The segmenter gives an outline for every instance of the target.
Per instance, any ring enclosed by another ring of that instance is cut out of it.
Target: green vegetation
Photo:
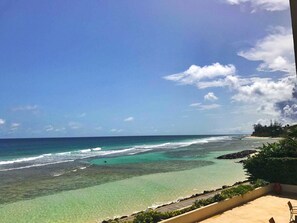
[[[288,125],[284,126],[283,127],[281,123],[276,122],[272,123],[272,121],[269,126],[266,125],[256,124],[252,127],[254,127],[254,132],[253,130],[252,136],[265,137],[290,137],[297,136],[297,125],[290,126]]]
[[[288,137],[278,142],[270,144],[264,145],[261,147],[259,153],[252,157],[251,157],[244,162],[244,167],[250,175],[250,179],[260,178],[270,182],[273,182],[289,184],[293,184],[297,185],[297,139],[294,131],[288,133],[293,137]]]
[[[253,131],[252,136],[265,137],[279,137],[283,135],[284,134],[284,130],[281,124],[277,122],[272,123],[272,121],[269,126],[265,125],[264,126],[260,124],[256,124],[252,127],[254,127],[254,133]]]
[[[220,193],[217,194],[212,197],[205,199],[196,200],[192,206],[179,210],[171,211],[163,213],[154,210],[150,210],[138,213],[135,217],[132,223],[155,223],[160,221],[166,219],[197,209],[204,206],[230,198],[236,196],[243,195],[248,192],[253,190],[256,188],[263,186],[267,184],[267,182],[261,180],[257,180],[251,185],[241,185],[224,190]],[[102,222],[104,223],[115,223],[119,222],[119,218],[114,220],[108,220]]]
[[[249,174],[250,179],[257,179],[259,178],[271,182],[290,184],[297,185],[297,125],[289,126],[282,127],[280,123],[275,122],[269,126],[263,126],[260,124],[254,125],[254,131],[252,135],[256,136],[283,137],[284,139],[278,142],[264,145],[261,147],[259,153],[251,157],[244,162],[244,167]]]

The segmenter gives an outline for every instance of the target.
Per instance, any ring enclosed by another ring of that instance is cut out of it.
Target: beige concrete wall
[[[283,192],[296,193],[297,193],[297,185],[293,185],[281,184],[282,190]]]
[[[163,221],[160,223],[189,223],[198,222],[215,215],[243,204],[260,197],[267,194],[272,191],[272,186],[270,183],[270,185],[263,187],[247,193],[242,196],[237,196],[223,201],[206,206],[183,214]]]

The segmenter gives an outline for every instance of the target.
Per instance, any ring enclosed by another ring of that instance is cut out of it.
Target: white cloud
[[[63,132],[67,129],[65,127],[61,127],[59,128],[55,127],[52,125],[48,125],[44,127],[45,131],[50,132]]]
[[[20,126],[20,123],[13,123],[12,122],[11,127],[15,128]]]
[[[239,52],[238,55],[252,61],[263,61],[258,67],[258,71],[277,71],[292,72],[294,69],[294,64],[293,37],[290,30],[282,27],[275,27],[272,33],[257,42],[254,47],[248,50]]]
[[[54,131],[54,127],[52,125],[48,125],[44,127],[45,129],[45,131]]]
[[[21,106],[13,108],[12,107],[12,111],[35,111],[39,109],[40,108],[36,105],[24,105],[26,106]]]
[[[5,120],[0,118],[0,126],[5,124],[6,121]]]
[[[188,106],[192,107],[196,107],[201,105],[201,103],[193,103]]]
[[[283,108],[283,112],[285,116],[290,117],[295,116],[296,118],[297,114],[297,104],[292,104],[294,105],[287,105]]]
[[[286,116],[291,116],[294,109],[294,107],[291,102],[286,107],[286,103],[292,100],[294,88],[296,84],[296,73],[295,73],[293,45],[292,35],[289,30],[282,27],[275,27],[270,34],[256,43],[254,47],[246,51],[239,52],[239,55],[249,60],[263,62],[259,65],[258,70],[270,72],[277,71],[281,71],[285,73],[283,76],[277,79],[267,78],[246,78],[249,83],[242,85],[235,89],[235,93],[232,97],[233,100],[239,102],[252,104],[257,107],[257,111],[271,116],[277,119],[280,119]]]
[[[285,77],[278,80],[273,80],[270,78],[250,78],[251,84],[243,85],[236,89],[236,94],[232,98],[233,100],[241,102],[249,102],[254,103],[258,101],[262,103],[261,99],[265,98],[265,102],[276,102],[290,99],[292,96],[292,91],[294,87],[294,82],[295,82],[293,77]]]
[[[124,118],[124,122],[130,122],[134,121],[134,117],[130,116],[132,117],[129,117],[125,119]]]
[[[212,92],[210,92],[204,96],[205,101],[206,100],[213,101],[218,100],[218,97]]]
[[[95,130],[102,130],[102,127],[101,126],[97,126],[96,128],[95,126]]]
[[[66,130],[66,128],[62,127],[61,128],[57,128],[53,130],[56,132],[61,132]]]
[[[180,84],[189,85],[193,85],[197,84],[202,80],[210,80],[219,77],[224,77],[235,74],[236,70],[234,65],[231,64],[227,65],[222,65],[219,63],[214,63],[214,64],[207,66],[205,66],[201,67],[196,65],[192,65],[189,69],[183,72],[166,76],[165,75],[164,79],[176,82]]]
[[[22,124],[18,123],[12,123],[11,126],[11,130],[17,130],[20,126]]]
[[[296,83],[296,78],[291,76],[286,76],[280,78],[276,80],[269,78],[249,78],[249,83],[242,85],[237,88],[233,89],[234,94],[231,98],[233,102],[239,103],[243,105],[247,105],[252,106],[252,110],[254,110],[259,113],[268,115],[274,119],[279,119],[282,115],[278,104],[282,102],[287,101],[292,99],[292,94],[294,87]],[[243,106],[242,109],[246,109]]]
[[[81,128],[81,124],[77,122],[69,122],[68,125],[70,128],[76,130],[76,129],[80,129]]]
[[[270,124],[272,120],[266,119],[259,119],[254,123],[264,125],[269,125]]]
[[[215,109],[220,107],[220,105],[218,104],[205,104],[197,103],[193,103],[188,106],[193,107],[198,110],[210,110]]]
[[[198,72],[198,76],[195,72],[189,72],[194,69],[188,69],[187,71],[177,74],[166,76],[165,79],[176,82],[179,84],[186,84],[195,86],[199,89],[203,89],[215,87],[228,87],[229,91],[232,95],[231,102],[239,104],[242,111],[238,110],[238,114],[244,112],[248,108],[249,112],[253,113],[253,117],[259,116],[258,114],[264,114],[271,119],[279,120],[285,116],[293,116],[295,113],[295,106],[292,104],[297,104],[297,100],[292,102],[294,88],[297,83],[294,65],[293,49],[292,36],[288,30],[282,27],[275,27],[267,36],[260,40],[250,49],[237,53],[241,56],[249,60],[262,62],[257,70],[270,72],[275,71],[282,71],[274,74],[280,76],[277,78],[253,77],[242,77],[236,74],[236,69],[234,65],[222,65],[217,62],[215,66],[227,72],[216,72],[215,76],[213,71],[210,75],[205,75]],[[195,107],[201,110],[206,110],[220,106],[216,104],[210,105],[204,105],[200,103],[193,103],[190,107]],[[206,69],[215,65],[199,67],[196,70]],[[210,97],[205,95],[205,99]],[[297,119],[297,114],[294,118]]]
[[[123,131],[122,129],[118,129],[114,128],[110,130],[111,132],[115,133],[119,133]]]
[[[173,81],[179,84],[183,84],[192,85],[196,86],[198,89],[202,89],[216,87],[223,87],[236,88],[241,85],[247,83],[248,81],[236,75],[236,68],[233,64],[225,65],[221,65],[220,63],[216,63],[211,65],[202,67],[194,65],[184,72],[176,74],[170,75],[163,77],[167,80]],[[194,66],[198,69],[192,69],[190,69]]]
[[[280,11],[285,10],[289,8],[289,0],[225,0],[228,4],[235,5],[237,5],[249,3],[253,10],[252,12],[254,12],[258,10],[277,11]]]
[[[277,103],[288,100],[292,97],[292,92],[296,82],[295,77],[291,75],[282,77],[276,80],[269,78],[265,78],[257,77],[247,78],[241,77],[237,75],[231,75],[222,79],[216,80],[216,79],[206,82],[202,82],[196,81],[192,84],[199,89],[215,87],[228,87],[233,95],[231,96],[231,100],[238,103],[245,104],[249,104],[253,106],[255,110],[262,113],[267,114],[274,116],[278,116],[279,112],[275,105]],[[204,105],[200,103],[195,103],[190,105],[191,107],[195,107],[201,110],[214,109],[220,106],[216,104],[210,105]],[[214,95],[208,93],[208,94],[203,97],[207,100],[211,99],[215,99]],[[216,84],[221,83],[223,84]]]

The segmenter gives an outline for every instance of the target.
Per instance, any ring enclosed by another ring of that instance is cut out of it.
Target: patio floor
[[[229,223],[227,222],[234,223],[263,223],[267,222],[268,223],[270,218],[273,217],[276,223],[289,223],[290,212],[287,204],[290,200],[292,204],[297,206],[297,194],[287,194],[279,196],[269,195],[261,197],[248,203],[238,207],[232,209],[223,213],[212,217],[200,222],[201,223],[220,223],[224,222]]]

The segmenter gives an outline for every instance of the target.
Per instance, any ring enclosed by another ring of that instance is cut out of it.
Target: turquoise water
[[[15,202],[11,204],[5,205],[0,208],[0,216],[3,216],[3,222],[95,222],[95,220],[102,220],[110,217],[128,214],[145,209],[150,206],[158,205],[172,201],[192,194],[201,192],[205,189],[213,189],[226,184],[232,184],[237,181],[246,179],[240,165],[229,161],[218,161],[216,164],[184,171],[178,171],[167,173],[145,175],[86,188],[64,192],[48,196],[39,197],[31,200]],[[219,155],[220,153],[212,155]]]
[[[66,155],[74,158],[79,157],[75,161],[52,164],[40,165],[43,158],[36,163],[16,162],[8,168],[2,166],[0,188],[0,210],[1,222],[99,222],[110,217],[125,215],[176,200],[193,194],[227,185],[246,179],[244,171],[241,164],[234,162],[237,160],[217,160],[216,157],[223,154],[240,150],[254,148],[260,145],[265,141],[256,139],[250,140],[242,140],[238,137],[198,136],[195,140],[192,135],[188,141],[184,138],[171,141],[167,139],[157,143],[146,143],[140,140],[135,145],[135,138],[133,144],[125,147],[112,146],[107,149],[95,150],[96,156],[82,157],[94,151],[88,151],[90,147],[78,148],[83,151],[81,157],[76,154],[77,149]],[[105,147],[97,144],[91,144],[92,148]],[[20,154],[17,159],[23,159]]]
[[[90,161],[90,163],[98,165],[103,165],[107,163],[107,164],[112,165],[120,164],[145,163],[159,162],[162,161],[169,160],[171,159],[167,157],[166,158],[165,153],[154,152],[156,153],[151,153],[139,154],[132,156],[117,157],[113,158],[98,159],[94,159]]]

